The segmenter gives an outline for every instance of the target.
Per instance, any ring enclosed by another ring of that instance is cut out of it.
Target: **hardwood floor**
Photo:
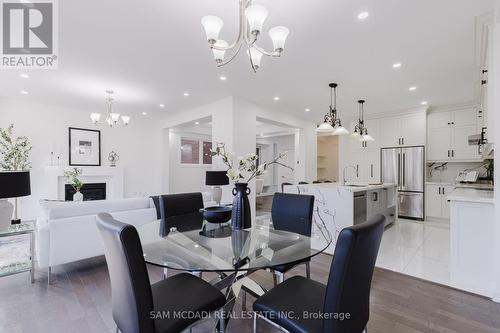
[[[28,282],[28,274],[21,274],[0,278],[0,332],[13,333],[29,333],[40,332],[61,333],[76,332],[89,333],[114,332],[114,324],[111,313],[111,301],[109,280],[106,264],[103,257],[92,259],[53,268],[53,285],[46,285],[46,276],[43,271],[37,272],[35,285]],[[376,269],[373,281],[371,299],[371,315],[368,327],[370,333],[408,332],[500,332],[500,305],[484,298],[381,269]],[[326,255],[321,255],[312,260],[312,279],[325,282],[328,273],[331,257]],[[253,322],[249,319],[231,320],[227,331],[240,333],[251,332]],[[265,287],[272,287],[272,277],[270,273],[260,271],[251,276]],[[157,267],[148,267],[152,283],[158,281],[163,273]],[[265,323],[260,321],[259,332],[279,332]],[[208,322],[195,328],[192,332],[207,332],[210,326]],[[297,267],[291,274],[304,274],[303,267]],[[241,304],[236,304],[235,309],[237,315],[241,309]],[[249,308],[254,299],[249,296],[247,299]],[[211,278],[208,273],[204,278]]]

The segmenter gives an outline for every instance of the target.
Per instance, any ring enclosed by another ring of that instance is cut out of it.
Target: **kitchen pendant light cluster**
[[[91,113],[90,118],[94,125],[106,124],[110,127],[121,125],[128,125],[130,121],[130,117],[125,115],[120,117],[120,114],[113,111],[113,103],[114,99],[112,98],[113,90],[107,90],[106,92],[107,96],[105,100],[106,102],[107,115],[105,121],[100,121],[101,117],[101,113]],[[119,122],[121,117],[122,123]]]
[[[330,104],[328,113],[324,116],[324,122],[317,127],[316,131],[320,133],[330,133],[333,135],[342,135],[349,134],[348,130],[342,126],[339,116],[337,108],[337,96],[336,89],[338,85],[337,83],[330,83],[329,86],[331,88],[330,95]]]
[[[231,62],[239,52],[244,45],[247,49],[246,52],[253,70],[255,73],[260,67],[262,55],[272,57],[280,57],[283,52],[286,39],[289,33],[289,29],[282,26],[277,26],[270,29],[268,33],[273,43],[274,51],[270,52],[266,51],[256,44],[258,38],[262,31],[263,24],[268,15],[268,11],[264,6],[258,5],[252,5],[252,0],[239,0],[239,32],[236,41],[229,45],[226,41],[218,39],[220,31],[223,25],[223,21],[219,17],[211,15],[203,17],[201,21],[204,28],[209,45],[213,52],[214,57],[218,67],[221,67]],[[234,49],[234,53],[225,61],[225,52]]]
[[[372,141],[374,141],[374,138],[368,134],[368,130],[365,124],[364,119],[364,106],[365,100],[358,100],[359,106],[359,111],[358,122],[355,126],[352,136],[357,139],[358,139],[363,142]]]

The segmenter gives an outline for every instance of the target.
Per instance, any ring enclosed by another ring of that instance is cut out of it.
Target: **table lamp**
[[[0,172],[0,230],[4,230],[8,228],[10,224],[17,224],[21,222],[18,216],[18,205],[17,198],[30,195],[31,194],[30,177],[29,171],[6,171],[4,172]],[[15,206],[6,199],[15,198]]]
[[[229,184],[229,180],[226,174],[226,171],[207,171],[206,174],[206,185],[211,186],[213,186],[213,189],[212,193],[213,199],[217,204],[219,207],[221,202],[222,194],[222,190],[220,186]]]

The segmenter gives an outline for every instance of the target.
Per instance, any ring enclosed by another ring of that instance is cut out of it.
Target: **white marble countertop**
[[[454,186],[455,184],[456,183],[446,182],[428,182],[430,181],[426,182],[426,185],[430,185],[447,186]]]
[[[346,185],[342,185],[339,181],[334,183],[329,183],[307,184],[300,185],[298,186],[318,187],[323,189],[334,188],[342,188],[348,191],[353,192],[367,191],[381,189],[385,188],[396,187],[396,184],[392,183],[374,184],[349,183]]]
[[[471,188],[455,188],[446,198],[451,201],[477,202],[480,203],[494,203],[494,192],[491,190],[482,190]]]

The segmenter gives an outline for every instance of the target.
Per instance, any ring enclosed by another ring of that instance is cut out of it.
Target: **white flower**
[[[232,181],[236,181],[240,179],[240,171],[237,169],[232,168],[234,169],[228,169],[227,174],[228,178],[232,180]]]

